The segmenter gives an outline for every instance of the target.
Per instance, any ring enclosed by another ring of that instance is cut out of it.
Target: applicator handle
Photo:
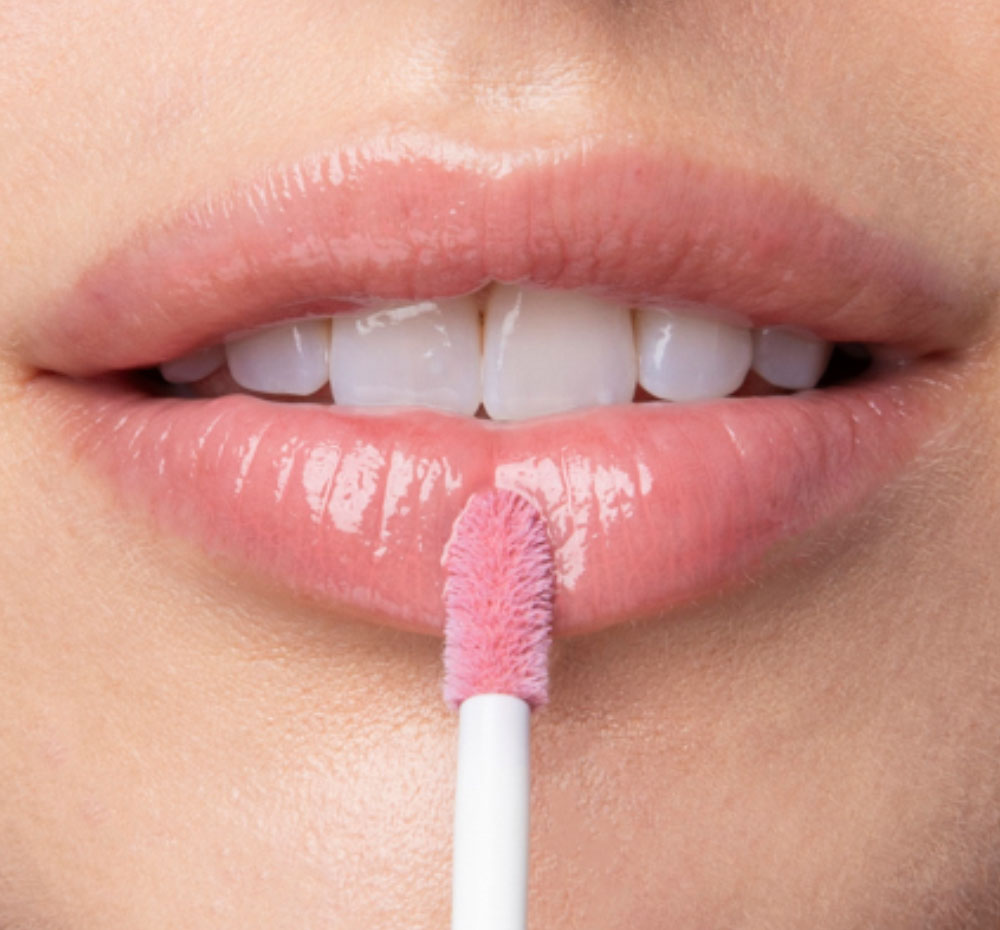
[[[466,699],[460,707],[453,864],[452,930],[524,930],[526,925],[527,897],[530,763],[530,707],[525,701],[507,694],[482,694]]]

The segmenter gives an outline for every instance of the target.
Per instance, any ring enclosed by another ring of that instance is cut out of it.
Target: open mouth
[[[868,370],[872,356],[863,344],[834,345],[812,334],[787,327],[754,328],[723,319],[717,309],[690,305],[638,309],[585,294],[505,285],[493,286],[460,298],[389,303],[359,311],[293,321],[234,336],[160,365],[137,382],[156,394],[204,398],[240,392],[287,402],[300,400],[354,407],[414,407],[503,421],[519,421],[597,406],[657,401],[688,402],[730,396],[760,396],[841,383]]]
[[[18,340],[39,375],[31,385],[43,416],[56,409],[73,447],[102,467],[129,505],[137,501],[165,526],[309,596],[380,622],[428,631],[441,629],[441,552],[467,495],[489,485],[517,490],[533,500],[548,520],[557,566],[556,631],[576,632],[657,613],[746,574],[776,544],[857,506],[900,469],[946,417],[963,350],[977,333],[977,313],[949,296],[939,279],[897,246],[776,183],[634,151],[500,155],[439,148],[433,152],[381,146],[333,153],[284,167],[185,212],[162,229],[143,232],[84,278],[38,327]]]

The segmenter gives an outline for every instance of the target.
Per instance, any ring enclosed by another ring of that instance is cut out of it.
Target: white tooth
[[[225,351],[221,345],[214,345],[197,350],[182,357],[160,365],[160,373],[167,382],[175,384],[193,383],[211,375],[225,364]]]
[[[336,404],[391,406],[424,406],[467,415],[475,413],[480,403],[480,325],[477,305],[471,297],[451,300],[429,301],[383,308],[363,315],[334,316],[330,358],[330,381]]]
[[[637,313],[637,341],[639,360],[639,382],[646,391],[659,398],[674,401],[687,401],[726,396],[740,387],[750,367],[752,356],[752,338],[750,330],[706,317],[677,314],[669,311],[644,309]]]
[[[226,353],[231,375],[237,383],[248,390],[262,393],[307,396],[316,392],[326,383],[328,374],[329,324],[327,319],[321,319],[282,324],[227,341]]]
[[[635,351],[629,308],[583,294],[550,290],[531,290],[499,285],[491,294],[485,316],[483,362],[483,404],[489,416],[502,421],[547,415],[588,406],[631,402],[635,388]]]
[[[809,333],[782,327],[765,327],[754,334],[753,368],[760,376],[777,387],[799,390],[815,387],[826,369],[832,350],[832,344]]]

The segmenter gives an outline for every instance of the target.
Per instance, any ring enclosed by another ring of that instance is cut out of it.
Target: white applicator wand
[[[531,710],[547,702],[548,660],[553,608],[554,574],[552,553],[543,518],[530,502],[514,492],[492,490],[473,495],[455,523],[443,560],[446,569],[445,598],[444,698],[460,715],[453,862],[452,930],[522,930],[526,927],[527,901],[530,766],[529,727]]]

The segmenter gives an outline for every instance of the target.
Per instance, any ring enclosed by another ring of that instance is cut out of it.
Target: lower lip
[[[654,615],[744,574],[776,544],[856,505],[906,462],[941,414],[949,392],[941,378],[899,373],[855,385],[778,397],[730,399],[686,405],[634,404],[510,425],[419,411],[352,411],[347,408],[276,404],[241,395],[198,401],[151,398],[113,383],[42,376],[33,383],[37,398],[56,402],[73,429],[73,446],[105,471],[128,504],[145,506],[167,530],[196,538],[211,553],[238,559],[246,568],[354,616],[398,627],[439,633],[443,625],[441,555],[455,519],[471,492],[492,486],[520,491],[547,517],[557,564],[556,633],[575,633]]]

